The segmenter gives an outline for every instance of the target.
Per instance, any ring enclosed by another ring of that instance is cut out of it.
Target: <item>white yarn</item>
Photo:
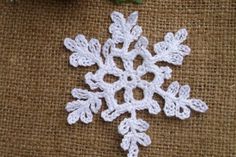
[[[153,57],[147,49],[148,43],[147,37],[142,36],[142,28],[137,24],[138,16],[138,12],[133,12],[126,20],[120,12],[114,12],[110,15],[113,23],[109,26],[109,31],[113,36],[107,40],[102,48],[98,40],[93,38],[89,41],[82,35],[78,34],[74,40],[66,37],[64,44],[66,48],[73,52],[70,58],[70,64],[75,67],[82,66],[89,66],[97,64],[99,69],[94,73],[88,72],[85,76],[85,80],[92,90],[99,88],[102,92],[96,92],[80,89],[72,89],[72,95],[78,100],[70,102],[66,105],[66,110],[70,112],[67,120],[70,125],[80,120],[86,124],[92,122],[93,114],[98,112],[101,107],[101,99],[104,98],[107,106],[106,110],[102,111],[101,116],[105,121],[112,121],[125,112],[131,113],[131,118],[125,118],[120,124],[118,128],[119,133],[125,137],[122,140],[121,147],[128,152],[128,157],[137,157],[139,150],[138,145],[148,146],[151,142],[150,138],[145,132],[149,127],[148,123],[141,119],[137,119],[136,114],[137,111],[147,109],[150,114],[158,114],[161,110],[157,101],[152,99],[155,93],[159,95],[165,100],[164,109],[165,114],[169,117],[176,117],[183,120],[190,117],[190,109],[200,112],[205,112],[208,108],[204,102],[198,99],[193,99],[189,98],[190,92],[190,88],[187,84],[182,86],[176,81],[170,84],[167,90],[162,89],[161,87],[165,80],[170,78],[172,70],[167,66],[158,66],[154,63],[162,61],[176,65],[181,65],[183,61],[184,56],[189,55],[191,49],[187,46],[182,44],[186,39],[188,34],[186,29],[181,29],[174,34],[169,32],[165,36],[163,41],[154,45],[155,54]],[[132,90],[137,87],[142,88],[145,97],[141,100],[136,100],[133,96]],[[118,104],[114,94],[121,89],[125,89],[123,104]],[[113,75],[120,79],[113,83],[104,82],[104,76],[107,74]],[[136,69],[133,68],[133,61],[139,54],[143,59],[143,63]],[[151,82],[149,82],[140,78],[147,73],[153,73],[155,77]],[[120,57],[124,65],[124,69],[119,69],[114,61],[114,57]],[[128,48],[132,42],[136,42],[134,49],[129,51]],[[123,48],[118,48],[116,44],[123,44]],[[102,54],[105,59],[103,61]]]

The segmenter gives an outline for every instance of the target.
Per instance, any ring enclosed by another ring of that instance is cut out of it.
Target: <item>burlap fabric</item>
[[[183,66],[177,67],[171,66],[173,70],[173,78],[165,84],[178,79],[181,84],[189,83],[192,88],[192,97],[199,97],[209,105],[209,111],[205,114],[193,113],[191,118],[185,121],[181,121],[174,118],[166,118],[163,113],[153,117],[146,112],[141,112],[137,115],[151,124],[148,132],[153,142],[148,148],[141,147],[140,157],[223,157],[236,157],[236,151],[236,45],[235,41],[236,35],[236,0],[228,0],[215,1],[207,0],[179,0],[175,1],[167,0],[144,0],[143,5],[128,4],[116,5],[108,0],[88,0],[28,1],[16,0],[12,2],[3,0],[0,5],[0,157],[7,157],[88,157],[121,157],[127,155],[120,147],[121,137],[117,132],[117,127],[119,123],[126,115],[119,118],[112,123],[105,123],[97,114],[90,126],[80,123],[70,126],[66,123],[67,114],[64,109],[66,103],[72,100],[70,93],[71,89],[75,87],[89,88],[84,83],[84,75],[89,71],[95,71],[96,67],[83,68],[74,68],[68,65],[69,52],[63,46],[64,37],[73,37],[78,33],[83,33],[89,38],[96,37],[103,43],[109,36],[107,29],[111,21],[109,16],[112,11],[117,10],[127,15],[133,11],[139,11],[139,23],[142,27],[151,45],[163,39],[163,35],[168,31],[175,31],[185,26],[190,34],[187,43],[192,49],[191,55],[185,58]]]

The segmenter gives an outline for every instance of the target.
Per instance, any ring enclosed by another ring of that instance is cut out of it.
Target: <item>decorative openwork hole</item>
[[[117,100],[117,104],[122,104],[126,101],[124,99],[124,95],[125,89],[123,88],[121,89],[117,91],[116,90],[115,97]]]
[[[112,74],[106,74],[103,79],[105,82],[109,83],[113,83],[119,80],[119,77],[115,76]]]
[[[141,79],[144,80],[149,81],[147,82],[152,82],[154,80],[155,76],[155,74],[150,72],[148,72],[142,76]]]
[[[116,43],[116,48],[122,49],[123,47],[123,43],[118,43],[117,45]]]
[[[132,77],[130,76],[128,76],[127,79],[127,81],[132,81]]]
[[[184,111],[184,110],[181,106],[179,109],[180,114],[181,113],[185,112]]]
[[[124,65],[122,59],[119,57],[113,57],[113,59],[117,67],[123,70],[125,70],[124,67]]]
[[[143,64],[143,57],[142,57],[139,55],[137,55],[133,61],[133,68],[136,69],[137,69],[138,66]]]
[[[131,50],[135,49],[135,44],[137,43],[133,42],[129,45],[128,50],[128,52],[133,51]]]
[[[134,99],[138,100],[142,100],[144,98],[143,89],[142,89],[138,87],[137,87],[133,89],[133,95]]]

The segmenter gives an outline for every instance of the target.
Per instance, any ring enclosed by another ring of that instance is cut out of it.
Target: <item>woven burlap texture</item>
[[[138,117],[142,118],[151,125],[148,131],[153,143],[148,147],[140,147],[140,157],[221,157],[236,157],[236,151],[236,45],[235,41],[236,35],[236,0],[197,0],[164,0],[146,0],[140,5],[129,3],[116,6],[111,0],[73,0],[25,1],[21,0],[9,1],[3,0],[0,5],[0,156],[5,157],[86,157],[121,157],[127,155],[119,146],[122,138],[117,131],[118,124],[127,114],[110,123],[104,122],[99,115],[95,115],[94,120],[90,125],[79,123],[71,126],[66,123],[67,114],[64,108],[66,103],[72,100],[70,92],[74,87],[89,88],[84,82],[84,76],[87,72],[96,70],[96,66],[75,68],[71,67],[68,63],[69,51],[64,48],[63,41],[65,37],[73,37],[79,33],[85,34],[88,39],[94,37],[104,43],[109,36],[107,29],[111,21],[109,16],[112,11],[117,10],[127,15],[134,11],[139,11],[139,24],[144,30],[143,34],[150,40],[150,50],[153,44],[162,40],[165,33],[169,31],[176,31],[184,26],[189,32],[187,43],[192,49],[190,56],[186,57],[183,65],[178,67],[172,66],[173,72],[172,78],[166,82],[165,87],[173,81],[178,79],[181,84],[189,84],[192,89],[191,96],[205,100],[209,107],[208,113],[203,114],[193,113],[190,119],[183,121],[173,118],[166,118],[163,112],[154,117],[145,112],[139,112]]]

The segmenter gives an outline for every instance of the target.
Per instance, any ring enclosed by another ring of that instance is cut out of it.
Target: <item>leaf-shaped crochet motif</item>
[[[137,155],[138,151],[138,144],[143,146],[147,146],[151,144],[151,142],[150,137],[146,134],[143,132],[145,131],[149,128],[149,124],[141,119],[131,118],[125,118],[120,124],[118,128],[120,134],[124,135],[124,137],[122,140],[121,146],[124,150],[128,150],[129,152],[129,156],[133,156]]]
[[[185,119],[190,117],[190,108],[198,112],[205,112],[208,108],[208,107],[204,102],[199,99],[189,99],[190,93],[190,87],[187,85],[180,86],[178,82],[176,81],[170,84],[167,90],[167,96],[163,99],[165,99],[164,113],[165,112],[167,116],[175,116],[181,119]],[[175,96],[178,94],[178,97]]]
[[[192,110],[199,112],[203,112],[207,111],[208,107],[202,100],[190,98],[190,87],[187,85],[181,85],[176,81],[172,82],[165,91],[162,86],[166,79],[170,79],[172,71],[170,67],[166,66],[158,66],[156,63],[163,61],[175,65],[181,65],[185,56],[190,54],[190,48],[182,43],[187,39],[188,34],[186,29],[181,29],[174,33],[169,32],[164,37],[164,41],[154,44],[154,49],[155,53],[153,56],[148,49],[148,41],[146,37],[142,36],[142,29],[138,24],[138,12],[131,13],[126,19],[123,14],[114,11],[111,15],[112,23],[108,29],[112,36],[103,44],[102,49],[98,40],[92,38],[89,42],[83,35],[77,35],[74,40],[67,37],[64,42],[65,47],[71,51],[70,64],[75,67],[82,66],[89,66],[97,64],[98,68],[96,72],[88,72],[85,76],[85,81],[89,86],[91,90],[95,90],[97,92],[80,89],[72,89],[72,96],[77,100],[70,102],[66,105],[66,110],[70,112],[67,119],[69,124],[73,124],[79,120],[86,124],[92,122],[93,114],[98,113],[101,107],[103,98],[107,106],[105,110],[101,112],[101,116],[106,122],[111,122],[121,115],[127,112],[132,116],[123,120],[118,127],[118,131],[123,137],[121,144],[120,144],[123,149],[128,152],[127,157],[137,157],[139,152],[139,145],[146,146],[151,145],[151,139],[145,132],[149,129],[149,124],[145,121],[137,118],[136,111],[146,110],[151,114],[157,115],[161,110],[159,102],[153,99],[155,93],[164,99],[164,105],[163,110],[167,117],[176,117],[182,120],[189,118]],[[143,92],[144,97],[140,100],[134,99],[133,90],[139,87]],[[119,104],[114,94],[123,89],[124,102]],[[111,83],[104,81],[104,79],[107,74],[116,76],[119,79]],[[144,62],[134,69],[134,61],[137,56],[141,56]],[[122,59],[124,69],[118,68],[114,60],[115,56]],[[152,73],[154,77],[152,81],[143,80],[141,77],[148,73]],[[134,47],[131,51],[129,48],[132,42],[136,42]]]
[[[171,63],[175,65],[181,65],[183,61],[183,57],[190,54],[190,49],[188,46],[180,44],[186,40],[188,34],[186,29],[180,29],[175,35],[172,33],[168,33],[166,34],[163,42],[160,42],[154,45],[154,49],[157,54],[156,57],[158,62],[159,61],[165,61],[169,63]]]
[[[73,52],[74,52],[70,57],[70,64],[75,67],[82,66],[90,66],[94,64],[95,64],[100,56],[101,45],[97,39],[91,39],[88,44],[88,42],[83,35],[78,35],[74,40],[67,38],[64,40],[64,44],[66,48]]]
[[[88,90],[77,89],[73,89],[72,92],[73,97],[77,98],[78,100],[71,102],[68,103],[66,107],[67,112],[71,112],[68,117],[67,120],[69,124],[73,124],[79,120],[79,119],[86,124],[92,122],[92,118],[93,118],[92,112],[95,113],[97,113],[101,107],[101,100],[93,93],[86,91]]]
[[[149,127],[149,124],[143,120],[142,119],[132,120],[134,119],[129,119],[125,118],[120,124],[118,128],[119,133],[123,135],[127,134],[130,130],[134,129],[135,131],[142,132],[146,131]]]

